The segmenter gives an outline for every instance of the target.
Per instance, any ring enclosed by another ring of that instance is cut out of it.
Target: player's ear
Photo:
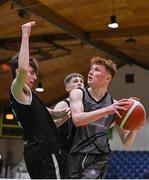
[[[109,74],[108,76],[107,74],[106,81],[109,82],[112,80],[112,76]]]
[[[69,86],[67,85],[65,85],[65,89],[68,93],[69,91]]]

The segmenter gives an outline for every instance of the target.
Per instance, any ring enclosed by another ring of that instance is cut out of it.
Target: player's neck
[[[100,101],[98,100],[102,99],[102,97],[106,94],[107,90],[107,88],[99,88],[101,89],[97,88],[98,89],[94,88],[89,88],[90,95],[97,101]]]

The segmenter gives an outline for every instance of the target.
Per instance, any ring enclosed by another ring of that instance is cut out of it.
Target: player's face
[[[31,66],[29,66],[26,78],[25,83],[31,88],[32,88],[34,83],[37,78],[37,75],[34,70]]]
[[[106,68],[102,65],[95,64],[93,65],[92,65],[88,75],[88,85],[91,86],[103,86],[111,79],[111,75],[107,72]]]
[[[66,90],[69,92],[70,92],[74,89],[79,88],[84,88],[84,80],[80,77],[73,77],[70,81],[66,86]]]

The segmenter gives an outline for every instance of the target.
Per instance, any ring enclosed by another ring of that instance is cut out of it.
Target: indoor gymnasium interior
[[[137,134],[133,143],[129,146],[123,145],[118,134],[116,127],[110,128],[108,136],[111,149],[111,155],[108,162],[108,169],[104,179],[149,179],[149,107],[149,12],[149,0],[138,1],[134,0],[45,0],[0,0],[0,96],[0,178],[9,179],[29,179],[30,177],[25,165],[23,151],[24,147],[23,132],[12,109],[10,101],[11,84],[13,80],[11,73],[10,61],[15,54],[19,52],[21,43],[23,24],[34,21],[37,24],[32,29],[30,33],[29,46],[29,54],[36,59],[39,65],[38,78],[33,86],[33,90],[36,94],[47,107],[53,109],[57,103],[69,96],[64,86],[64,78],[70,73],[80,73],[84,78],[85,87],[88,87],[88,73],[90,70],[90,59],[93,57],[100,57],[113,60],[117,66],[117,71],[115,76],[110,83],[108,90],[113,99],[117,100],[135,97],[143,106],[145,115],[143,123],[136,128]],[[140,116],[138,115],[130,121],[139,121]]]

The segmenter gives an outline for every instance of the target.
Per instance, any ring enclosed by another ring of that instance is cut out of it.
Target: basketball
[[[120,111],[121,116],[122,116],[121,118],[116,115],[115,114],[115,119],[114,119],[118,125],[119,125],[121,129],[131,130],[135,130],[140,128],[144,123],[146,118],[146,114],[144,106],[142,105],[140,101],[135,98],[129,98],[128,101],[129,102],[127,106],[126,107],[125,106],[126,110]]]

